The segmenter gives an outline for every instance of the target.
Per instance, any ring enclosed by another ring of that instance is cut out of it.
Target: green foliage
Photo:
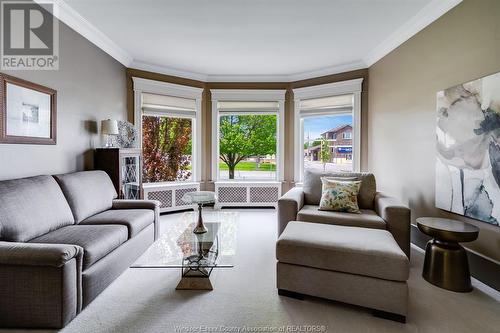
[[[276,171],[276,164],[272,163],[261,163],[258,169],[257,167],[257,163],[255,162],[243,161],[238,163],[235,167],[236,172],[237,171]],[[229,170],[229,169],[226,163],[220,161],[219,165],[219,169],[222,170]]]
[[[220,117],[220,140],[219,145],[220,155],[220,159],[228,166],[230,179],[234,179],[234,172],[236,165],[246,158],[253,156],[271,155],[276,154],[276,135],[277,131],[276,122],[277,119],[275,115],[244,115],[240,116],[232,115],[230,116],[224,116]]]
[[[171,181],[180,180],[189,178],[191,174],[189,164],[189,155],[191,155],[191,119],[148,116],[143,116],[143,181],[148,182]]]
[[[327,163],[331,161],[331,153],[328,141],[326,139],[322,139],[321,142],[320,159],[320,160],[324,165],[325,168]]]
[[[321,144],[323,139],[316,139],[316,141],[315,139],[311,145],[311,147],[320,145]]]

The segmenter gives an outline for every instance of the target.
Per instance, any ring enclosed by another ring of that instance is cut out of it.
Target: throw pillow
[[[355,181],[337,180],[326,177],[321,177],[322,185],[322,195],[319,210],[325,210],[354,213],[361,213],[358,206],[357,197],[361,183],[361,181]]]

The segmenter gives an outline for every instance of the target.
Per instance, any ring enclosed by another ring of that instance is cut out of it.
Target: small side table
[[[197,225],[196,225],[192,233],[198,234],[202,234],[207,232],[208,230],[203,223],[202,212],[203,205],[208,204],[212,204],[216,202],[217,198],[216,194],[214,192],[206,191],[198,191],[196,192],[189,192],[185,194],[182,199],[184,202],[189,203],[197,204],[199,213]]]
[[[472,290],[470,275],[466,251],[459,243],[473,241],[477,239],[479,232],[478,228],[470,224],[455,220],[441,218],[424,217],[416,219],[417,225],[420,231],[429,236],[434,237],[426,245],[425,259],[422,276],[427,281],[439,287],[449,290],[459,292],[468,292]]]

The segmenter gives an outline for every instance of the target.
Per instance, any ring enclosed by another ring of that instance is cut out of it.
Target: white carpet
[[[223,332],[242,330],[260,332],[296,332],[300,329],[306,329],[305,325],[319,325],[319,331],[340,332],[500,332],[500,298],[498,293],[474,281],[475,289],[472,293],[456,293],[443,290],[433,286],[420,277],[423,253],[412,248],[409,315],[407,325],[373,317],[368,309],[316,299],[297,300],[278,296],[275,286],[275,262],[276,214],[274,210],[240,210],[236,267],[216,271],[213,276],[214,291],[176,291],[175,287],[180,277],[180,269],[129,269],[105,291],[61,332],[67,333],[74,332]],[[168,226],[179,214],[162,216],[162,232],[168,232]]]

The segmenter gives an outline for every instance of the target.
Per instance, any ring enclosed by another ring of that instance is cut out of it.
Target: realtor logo
[[[54,11],[55,7],[53,3],[40,1],[36,3],[21,1],[2,1],[1,6],[1,64],[0,68],[3,70],[57,70],[59,65],[59,49],[58,20],[54,18]]]

